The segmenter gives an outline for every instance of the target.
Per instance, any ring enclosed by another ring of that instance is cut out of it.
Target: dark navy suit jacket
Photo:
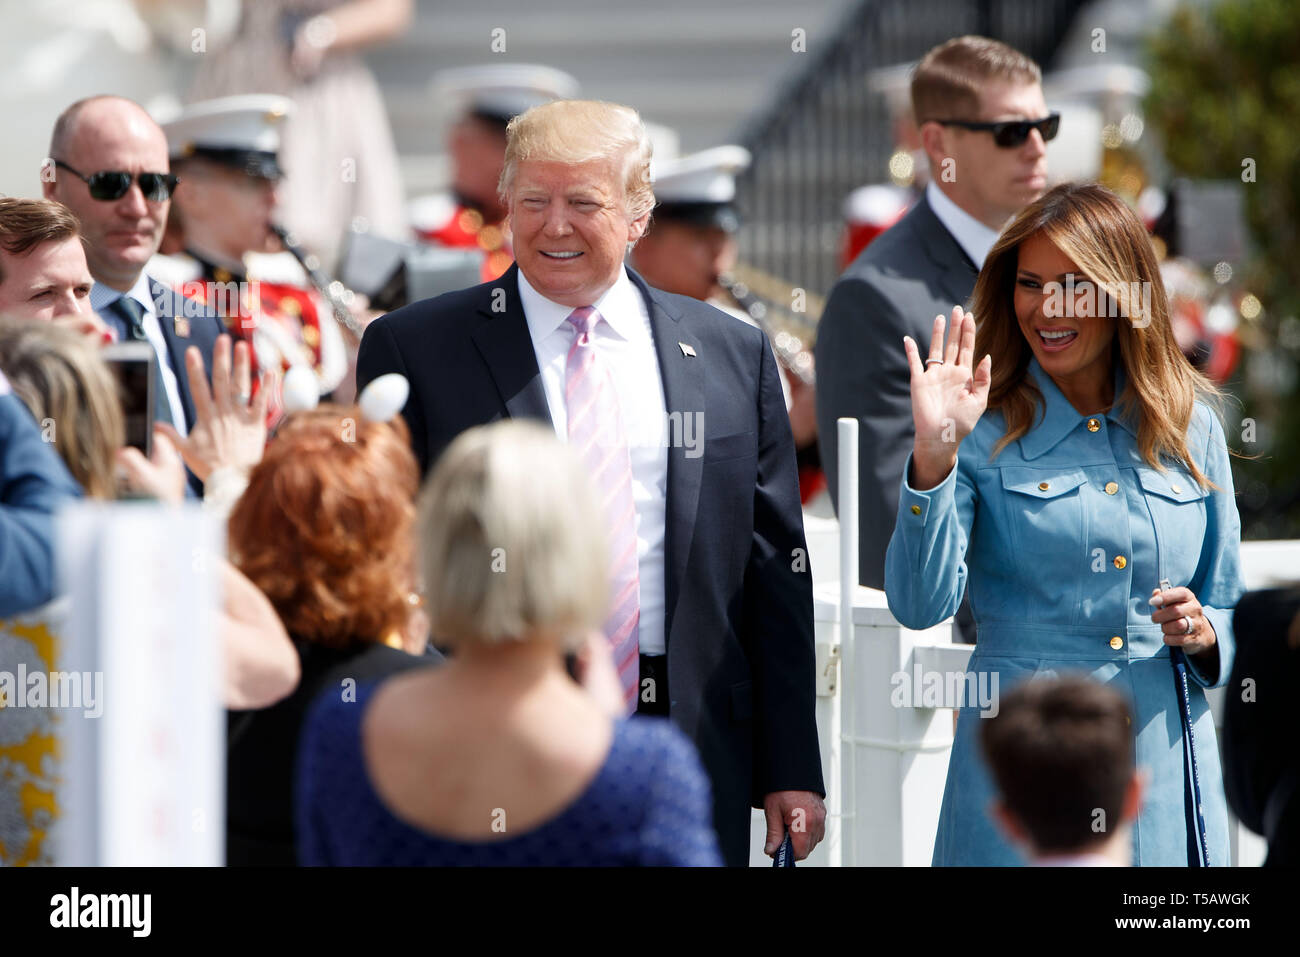
[[[715,824],[727,864],[747,864],[751,807],[761,807],[764,794],[782,789],[824,793],[815,716],[815,667],[811,578],[807,563],[793,442],[775,361],[764,333],[699,301],[653,289],[629,269],[648,309],[668,413],[693,418],[702,412],[703,448],[677,443],[668,448],[665,618],[670,718],[694,741],[712,780]],[[404,414],[420,464],[426,472],[456,435],[473,426],[509,417],[552,421],[518,289],[516,265],[496,281],[408,305],[374,322],[363,336],[357,366],[358,389],[384,373],[401,372],[412,384]]]

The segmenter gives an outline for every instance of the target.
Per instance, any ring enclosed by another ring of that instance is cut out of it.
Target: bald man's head
[[[139,186],[138,173],[169,173],[167,141],[162,130],[139,104],[118,96],[97,96],[73,103],[57,119],[51,139],[50,158],[58,164],[43,184],[44,195],[67,205],[78,216],[87,245],[87,260],[95,280],[122,291],[130,290],[160,243],[170,203],[146,199]],[[92,198],[88,184],[81,179],[103,171],[118,171],[132,174],[131,187],[118,199],[103,200]]]

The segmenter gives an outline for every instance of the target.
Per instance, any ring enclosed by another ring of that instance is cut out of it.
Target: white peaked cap
[[[751,153],[744,148],[736,145],[725,145],[654,164],[654,193],[660,203],[730,203],[736,197],[736,175],[748,168],[751,162]]]
[[[444,70],[434,75],[431,84],[434,96],[440,100],[449,97],[459,102],[464,111],[482,114],[505,121],[535,106],[557,99],[569,99],[578,96],[580,86],[575,77],[561,70],[540,64],[486,64]]]
[[[293,109],[292,101],[286,97],[268,94],[252,94],[211,99],[191,104],[162,125],[168,141],[169,151],[173,157],[186,155],[198,149],[246,151],[276,153],[280,147],[280,123]]]

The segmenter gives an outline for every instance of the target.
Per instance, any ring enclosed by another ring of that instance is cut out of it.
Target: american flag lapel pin
[[[696,357],[696,352],[694,348],[687,343],[678,341],[680,342],[678,344],[684,356],[689,357]]]

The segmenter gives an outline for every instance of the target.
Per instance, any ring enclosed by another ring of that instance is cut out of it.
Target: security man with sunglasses
[[[1044,192],[1047,184],[1046,142],[1056,135],[1060,117],[1047,111],[1037,64],[999,41],[964,35],[933,48],[918,64],[911,82],[912,109],[930,165],[930,182],[918,203],[858,256],[833,287],[819,323],[815,353],[817,376],[816,406],[822,463],[837,510],[837,418],[854,417],[860,421],[859,503],[860,529],[859,579],[862,585],[883,590],[885,556],[897,510],[900,481],[913,438],[909,369],[900,345],[904,336],[926,342],[935,318],[970,300],[978,273],[1003,224]],[[974,641],[974,626],[966,603],[956,615],[966,641]]]
[[[140,105],[118,96],[96,96],[73,103],[57,119],[41,177],[44,196],[67,205],[79,219],[89,268],[95,282],[90,294],[91,305],[122,341],[149,341],[158,359],[155,420],[171,423],[183,436],[194,423],[195,411],[185,368],[185,352],[190,345],[199,346],[206,370],[212,367],[212,350],[222,325],[205,305],[187,301],[145,273],[145,266],[160,244],[177,178],[170,173],[167,140],[161,128]]]

